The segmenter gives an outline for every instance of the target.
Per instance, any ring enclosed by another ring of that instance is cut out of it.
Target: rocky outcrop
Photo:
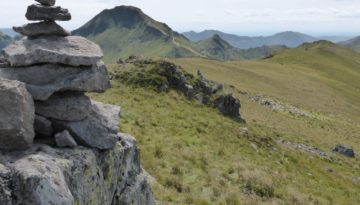
[[[131,56],[127,59],[118,61],[118,65],[124,65],[131,64],[132,70],[124,69],[125,71],[118,69],[112,74],[112,78],[120,80],[126,83],[133,84],[145,87],[155,87],[158,92],[166,92],[172,89],[179,91],[191,100],[195,100],[205,105],[214,107],[226,116],[240,122],[246,122],[241,118],[240,109],[241,107],[240,100],[232,95],[224,93],[223,88],[223,84],[208,80],[205,77],[198,69],[196,77],[188,73],[179,66],[171,62],[160,60],[142,59],[141,57]]]
[[[214,102],[214,106],[217,107],[218,110],[226,116],[228,116],[234,119],[242,120],[239,112],[240,106],[241,108],[240,102],[239,100],[231,95],[225,95],[217,98]]]
[[[37,0],[42,4],[30,6],[26,15],[29,20],[42,20],[42,22],[21,27],[15,30],[27,37],[10,45],[4,49],[5,59],[10,65],[0,67],[0,205],[92,205],[134,205],[155,205],[155,201],[145,175],[140,166],[139,153],[135,141],[132,137],[119,133],[120,107],[92,101],[84,93],[88,91],[97,92],[103,92],[110,87],[110,83],[106,67],[102,61],[102,51],[97,45],[81,37],[72,36],[64,37],[61,33],[62,28],[55,24],[54,20],[70,20],[70,13],[65,9],[54,6],[55,0]]]
[[[53,148],[46,145],[35,145],[28,150],[14,153],[1,153],[0,164],[0,205],[13,205],[17,204],[32,205],[52,204],[61,205],[71,205],[75,204],[80,205],[97,205],[101,204],[108,205],[125,205],[129,204],[146,205],[155,205],[154,199],[144,174],[140,166],[139,153],[134,139],[123,135],[121,141],[116,144],[115,148],[105,151],[98,151],[80,147],[76,149]]]
[[[351,147],[343,145],[336,145],[332,151],[335,152],[339,153],[348,157],[353,157],[351,158],[355,157],[355,153],[353,149]]]
[[[0,149],[12,150],[23,149],[30,147],[34,138],[34,126],[33,126],[35,115],[35,110],[33,100],[31,96],[26,89],[25,84],[18,81],[7,80],[0,78],[0,97],[1,95],[0,104]]]

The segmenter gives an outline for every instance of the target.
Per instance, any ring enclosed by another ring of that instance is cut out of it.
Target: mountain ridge
[[[331,41],[335,43],[346,40],[350,39],[350,37],[340,36],[332,36],[314,37],[303,33],[291,31],[286,31],[278,33],[268,36],[243,36],[231,34],[216,30],[205,30],[201,32],[190,31],[181,33],[193,42],[197,42],[206,39],[215,34],[219,35],[228,42],[235,47],[243,49],[247,49],[251,48],[260,47],[266,45],[270,46],[277,45],[284,45],[288,47],[293,48],[299,46],[304,43],[312,42],[320,40],[326,40]]]
[[[340,42],[339,44],[352,49],[358,52],[360,52],[360,36],[353,38],[349,40]]]
[[[1,32],[0,33],[0,50],[2,49],[12,41],[13,39],[9,36]]]
[[[212,36],[204,41],[195,43],[190,41],[187,37],[171,29],[167,24],[156,21],[141,11],[141,9],[131,6],[118,6],[112,9],[107,9],[101,12],[83,26],[73,31],[73,35],[78,35],[86,37],[100,45],[104,51],[106,62],[115,62],[120,58],[125,58],[132,55],[140,55],[151,58],[162,57],[171,57],[175,58],[184,57],[199,57],[222,60],[258,59],[266,57],[272,53],[273,47],[264,47],[257,49],[245,50],[241,50],[232,46],[219,35]]]

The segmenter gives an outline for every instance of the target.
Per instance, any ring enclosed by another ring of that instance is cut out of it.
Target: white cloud
[[[113,7],[119,5],[133,5],[139,7],[146,13],[155,19],[166,23],[175,29],[180,31],[191,30],[216,29],[243,34],[266,34],[286,30],[293,30],[315,34],[345,34],[349,33],[353,34],[360,33],[360,27],[353,26],[360,24],[360,0],[293,0],[289,1],[279,0],[183,0],[84,0],[57,0],[57,4],[69,9],[74,19],[70,22],[61,22],[61,24],[70,29],[74,29],[82,25],[104,9]],[[13,25],[20,25],[27,22],[24,16],[28,4],[32,2],[28,0],[15,0],[11,1],[0,1],[0,7],[2,11],[0,14],[0,27],[9,27]]]

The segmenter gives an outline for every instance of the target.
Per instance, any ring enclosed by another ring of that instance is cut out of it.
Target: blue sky
[[[289,30],[302,32],[314,35],[360,35],[360,0],[57,0],[57,4],[69,9],[73,16],[72,22],[61,22],[60,24],[71,30],[77,28],[85,23],[104,9],[120,5],[133,5],[139,7],[147,14],[155,19],[166,23],[175,30],[182,32],[183,31],[193,30],[198,31],[206,29],[215,29],[242,35],[266,35]],[[24,16],[27,5],[31,4],[35,1],[29,0],[14,0],[10,1],[0,0],[0,7],[2,10],[0,13],[0,28],[10,27],[14,25],[21,25],[27,22]]]

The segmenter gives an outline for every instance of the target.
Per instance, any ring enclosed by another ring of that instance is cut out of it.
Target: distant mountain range
[[[343,41],[349,39],[350,37],[337,36],[333,36],[315,37],[301,33],[297,32],[288,31],[280,33],[270,36],[259,36],[257,37],[241,36],[230,34],[215,30],[206,30],[198,33],[193,31],[183,33],[187,38],[194,42],[197,42],[202,40],[207,39],[214,35],[218,35],[225,40],[229,42],[232,46],[243,49],[255,48],[256,47],[266,46],[283,45],[292,48],[299,46],[304,43],[312,42],[320,40],[327,40],[335,42]]]
[[[148,57],[201,57],[213,59],[224,60],[264,58],[284,47],[275,46],[265,47],[247,50],[241,50],[229,44],[218,35],[213,35],[208,38],[196,43],[191,41],[183,35],[173,31],[170,27],[163,23],[157,21],[146,15],[138,8],[130,6],[119,6],[112,9],[108,9],[103,11],[83,26],[73,32],[74,35],[78,35],[86,37],[98,43],[104,51],[105,55],[105,61],[114,63],[117,59],[127,57],[130,55],[140,55]]]
[[[0,50],[3,48],[13,40],[11,37],[1,32],[0,33]]]
[[[13,38],[17,35],[18,35],[15,31],[14,32],[12,28],[0,28],[0,32]]]
[[[339,44],[352,49],[358,52],[360,52],[360,36],[355,38],[345,41],[339,43]]]
[[[288,31],[265,37],[254,37],[240,36],[229,34],[214,30],[207,30],[199,33],[193,32],[186,32],[181,34],[171,29],[168,25],[157,21],[145,14],[138,8],[130,6],[119,6],[112,9],[106,9],[97,15],[87,23],[72,33],[78,35],[86,37],[94,41],[100,45],[104,51],[105,56],[104,60],[109,63],[114,63],[120,58],[126,58],[131,55],[139,55],[152,58],[159,57],[171,57],[175,58],[190,57],[199,57],[220,60],[246,60],[267,58],[290,48],[297,47],[305,43],[317,41],[320,39],[301,33]],[[360,52],[360,37],[349,40],[345,37],[337,36],[321,37],[333,41],[344,40],[339,45],[345,46]],[[0,29],[0,45],[0,49],[13,40],[12,38],[16,33],[10,29]]]

